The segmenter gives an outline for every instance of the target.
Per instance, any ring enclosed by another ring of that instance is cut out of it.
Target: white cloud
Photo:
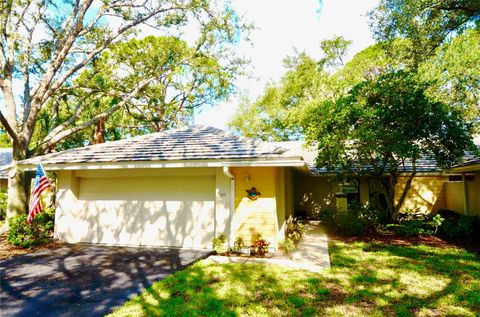
[[[368,18],[365,14],[376,5],[379,0],[324,0],[322,8],[318,13],[319,5],[318,0],[236,0],[233,7],[242,15],[255,24],[258,29],[253,32],[251,37],[253,45],[243,42],[239,47],[240,53],[251,59],[251,63],[254,79],[243,79],[238,82],[240,90],[248,93],[249,98],[254,99],[261,94],[266,84],[271,81],[277,81],[285,71],[283,67],[283,59],[294,52],[294,48],[305,51],[312,56],[319,56],[320,52],[319,45],[322,40],[331,38],[335,35],[340,35],[353,42],[349,54],[349,58],[358,52],[374,43],[368,25]],[[229,118],[234,114],[239,102],[238,97],[232,97],[230,101],[211,107],[206,108],[196,115],[195,123],[213,126],[224,129]]]

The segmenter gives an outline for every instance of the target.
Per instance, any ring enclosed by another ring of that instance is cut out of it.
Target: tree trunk
[[[9,172],[8,185],[8,199],[7,218],[6,222],[8,223],[8,219],[14,216],[29,212],[28,211],[28,204],[27,200],[28,196],[27,192],[28,190],[26,172],[18,169],[17,162],[27,158],[27,152],[24,146],[18,142],[14,141],[13,146],[13,154],[12,167]]]
[[[396,216],[395,212],[396,208],[395,203],[395,186],[397,182],[397,177],[393,175],[392,175],[388,177],[382,176],[377,177],[378,181],[379,180],[382,187],[383,193],[384,193],[387,205],[387,211],[389,219],[389,221],[394,221]]]
[[[104,133],[105,131],[105,118],[102,118],[96,123],[95,128],[93,142],[93,144],[96,144],[105,143]]]

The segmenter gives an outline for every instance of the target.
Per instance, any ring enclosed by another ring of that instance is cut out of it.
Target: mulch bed
[[[60,247],[64,245],[64,242],[55,239],[45,245],[28,248],[22,248],[10,245],[7,240],[7,234],[5,233],[0,235],[0,259],[4,259],[9,258],[15,256],[31,253],[42,250],[47,249],[55,249]]]
[[[473,240],[448,240],[434,236],[421,236],[407,237],[394,234],[372,233],[365,236],[359,237],[349,237],[336,234],[330,234],[329,236],[337,240],[349,243],[358,242],[380,243],[385,244],[391,244],[403,246],[406,246],[422,244],[430,246],[442,248],[453,247],[461,248],[474,253],[480,256],[480,244]]]

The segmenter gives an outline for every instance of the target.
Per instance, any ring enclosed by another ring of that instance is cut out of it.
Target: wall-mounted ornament
[[[254,201],[258,199],[259,196],[261,196],[261,193],[254,187],[250,188],[252,189],[246,190],[247,194],[247,196],[249,199]]]

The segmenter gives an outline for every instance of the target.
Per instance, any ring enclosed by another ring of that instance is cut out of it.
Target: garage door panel
[[[215,180],[214,176],[188,177],[177,178],[173,177],[143,178],[123,178],[105,179],[81,178],[79,188],[79,200],[126,200],[149,201],[153,200],[158,201],[166,200],[173,201],[196,200],[195,198],[203,200],[205,197],[209,197],[214,194]],[[188,197],[184,196],[188,192]]]
[[[209,248],[214,230],[215,178],[210,176],[182,177],[182,179],[167,177],[131,179],[80,179],[78,212],[72,214],[70,235],[76,235],[76,241],[124,245],[143,245],[189,247],[194,248]]]

